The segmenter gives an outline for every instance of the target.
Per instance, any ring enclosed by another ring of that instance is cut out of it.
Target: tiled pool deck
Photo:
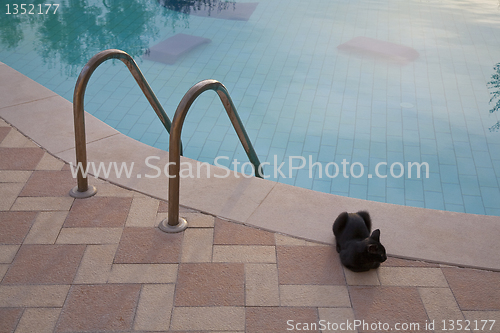
[[[181,179],[181,214],[189,220],[189,228],[181,234],[164,234],[155,227],[168,210],[166,179],[109,179],[121,186],[103,180],[90,178],[99,191],[95,197],[78,201],[68,196],[68,190],[75,185],[67,162],[74,159],[71,103],[0,62],[0,231],[0,332],[9,332],[191,331],[200,332],[285,332],[292,327],[286,323],[325,323],[338,324],[362,320],[369,324],[420,323],[420,328],[408,331],[429,332],[424,325],[434,321],[438,332],[443,320],[448,324],[467,319],[482,325],[481,320],[496,320],[492,332],[500,332],[500,271],[499,218],[398,206],[324,194],[259,179],[226,178]],[[354,274],[342,267],[332,244],[331,224],[338,212],[369,209],[391,257],[378,270]],[[87,115],[88,156],[91,161],[141,161],[154,154],[167,161],[166,154],[128,138]],[[360,329],[359,332],[379,332],[383,330]],[[395,257],[421,259],[425,261],[399,259]],[[479,267],[484,269],[461,268],[457,266]]]

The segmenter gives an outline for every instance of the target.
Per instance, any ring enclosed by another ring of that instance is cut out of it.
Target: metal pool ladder
[[[82,70],[77,80],[74,91],[73,104],[75,135],[75,145],[77,166],[81,164],[77,174],[77,186],[70,190],[70,196],[77,198],[87,198],[94,195],[98,190],[93,186],[89,186],[87,178],[83,176],[83,172],[87,170],[87,162],[84,111],[84,98],[86,87],[91,75],[100,64],[109,59],[119,59],[126,65],[168,132],[170,136],[169,143],[169,162],[168,217],[158,225],[161,230],[167,232],[179,232],[187,229],[187,221],[179,217],[180,163],[180,155],[182,155],[181,132],[184,120],[190,107],[199,95],[207,90],[214,90],[218,95],[227,113],[248,157],[254,168],[256,177],[262,178],[262,168],[261,164],[227,90],[222,83],[215,80],[203,80],[189,89],[182,99],[177,108],[172,123],[170,120],[132,57],[122,50],[110,49],[98,53],[89,60]]]

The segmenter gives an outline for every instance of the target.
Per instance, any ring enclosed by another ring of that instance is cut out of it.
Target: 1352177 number
[[[36,5],[32,4],[6,4],[6,14],[11,15],[37,14],[56,14],[58,7],[59,9],[59,4],[40,4]]]
[[[456,331],[454,330],[463,331],[461,330],[468,331],[471,329],[474,331],[491,331],[496,321],[494,320],[442,320],[442,331]]]

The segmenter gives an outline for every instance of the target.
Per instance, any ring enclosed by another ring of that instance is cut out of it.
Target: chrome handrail
[[[82,70],[76,82],[73,99],[74,126],[75,128],[75,143],[77,167],[81,162],[81,168],[78,168],[77,179],[77,186],[70,190],[70,196],[77,198],[86,198],[95,194],[98,190],[93,186],[89,187],[87,178],[83,176],[84,169],[87,170],[86,142],[84,112],[84,96],[89,79],[97,67],[104,62],[110,59],[119,59],[126,65],[159,118],[166,129],[170,134],[171,122],[133,58],[125,52],[117,49],[109,49],[100,52],[93,56],[87,63]],[[180,147],[182,155],[182,144]]]
[[[190,88],[181,101],[178,106],[172,121],[172,127],[170,132],[169,153],[169,164],[168,213],[168,217],[161,222],[159,227],[162,231],[169,232],[179,232],[187,229],[187,221],[179,216],[179,201],[180,181],[179,177],[180,167],[180,151],[181,147],[180,142],[181,132],[184,121],[188,111],[192,104],[199,95],[207,90],[212,90],[216,91],[225,109],[250,161],[254,167],[256,177],[262,178],[262,171],[261,164],[257,156],[239,116],[226,88],[223,84],[215,80],[203,80]]]
[[[187,226],[187,221],[179,216],[179,201],[180,181],[179,177],[180,167],[180,155],[182,155],[181,130],[186,116],[189,109],[198,96],[206,90],[214,90],[218,95],[227,113],[248,157],[254,168],[256,177],[263,177],[262,166],[226,88],[223,84],[215,80],[204,80],[191,87],[179,103],[172,122],[169,119],[134,60],[125,52],[115,49],[110,49],[98,53],[89,60],[82,70],[75,85],[73,100],[73,105],[75,136],[75,145],[77,165],[77,175],[78,185],[70,190],[70,195],[76,198],[86,198],[95,194],[98,190],[93,186],[89,186],[87,177],[82,176],[87,169],[86,145],[84,111],[84,95],[90,77],[97,67],[105,61],[111,59],[119,59],[125,64],[133,76],[170,135],[169,150],[169,161],[168,218],[160,222],[159,228],[166,232],[179,232],[185,230]]]

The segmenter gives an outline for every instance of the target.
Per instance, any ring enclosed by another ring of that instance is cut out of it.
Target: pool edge
[[[374,228],[380,228],[382,233],[381,239],[390,254],[396,257],[423,260],[469,267],[500,270],[500,258],[495,258],[494,253],[500,253],[500,244],[497,240],[500,229],[500,217],[450,212],[403,206],[337,196],[255,178],[238,178],[234,176],[224,179],[203,177],[199,179],[181,179],[181,204],[222,218],[293,236],[325,243],[333,243],[331,225],[338,214],[343,211],[369,210],[372,216]],[[75,162],[72,106],[70,102],[4,64],[0,62],[0,116],[52,154],[68,162]],[[89,161],[125,161],[144,165],[144,157],[154,155],[159,157],[162,165],[168,162],[168,153],[141,143],[122,134],[90,115],[86,114],[88,150]],[[137,178],[127,179],[109,178],[111,182],[167,201],[167,177],[156,179]],[[152,172],[145,165],[138,172]],[[181,160],[195,165],[196,161],[185,158]],[[213,173],[218,171],[214,166]]]

